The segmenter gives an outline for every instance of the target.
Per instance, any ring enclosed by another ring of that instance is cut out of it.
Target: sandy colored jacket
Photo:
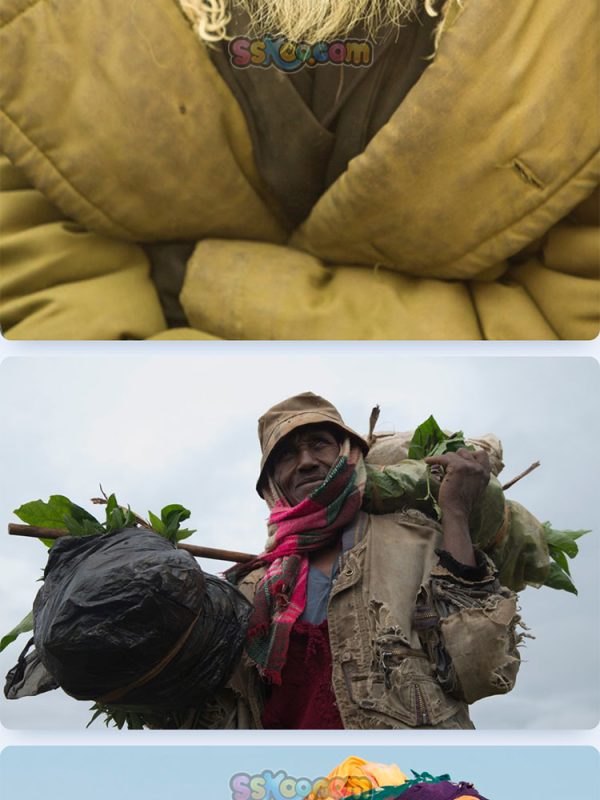
[[[307,219],[290,235],[258,175],[244,115],[174,0],[135,3],[118,0],[0,0],[0,44],[3,66],[0,95],[3,199],[0,323],[9,338],[134,338],[157,337],[289,339],[517,339],[592,338],[598,333],[598,195],[592,195],[598,182],[597,49],[597,0],[547,0],[463,0],[448,0],[433,62],[387,124],[318,201]],[[181,300],[191,328],[168,333],[143,244],[179,241],[198,243],[186,271]]]
[[[457,579],[439,565],[435,549],[442,546],[441,526],[415,510],[381,516],[358,515],[354,546],[345,554],[344,563],[330,595],[327,617],[332,654],[334,694],[345,728],[472,728],[467,705],[481,698],[511,691],[519,667],[516,595],[500,586],[491,569],[486,578],[475,583]],[[256,669],[247,663],[241,664],[230,686],[199,715],[190,717],[190,727],[260,728],[265,688]],[[263,570],[255,570],[238,587],[252,601]]]

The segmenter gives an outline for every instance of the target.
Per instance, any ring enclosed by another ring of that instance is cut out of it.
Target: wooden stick
[[[229,561],[239,563],[246,563],[252,561],[256,556],[252,554],[240,552],[182,543],[178,543],[177,547],[190,553],[194,556],[217,560]],[[68,531],[60,529],[43,528],[35,526],[31,526],[22,524],[10,523],[8,526],[8,534],[13,535],[35,538],[56,539],[69,535]]]
[[[380,406],[376,405],[372,410],[370,415],[369,424],[369,431],[367,441],[370,448],[374,443],[376,438],[374,432],[376,426],[379,419],[380,413]]]
[[[513,486],[513,485],[539,467],[541,463],[540,461],[537,461],[532,464],[524,471],[518,475],[510,481],[502,486],[502,490],[505,491]]]

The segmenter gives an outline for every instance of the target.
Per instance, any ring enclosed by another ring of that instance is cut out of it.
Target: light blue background
[[[438,774],[449,772],[454,780],[469,780],[490,800],[599,800],[600,755],[591,747],[317,747],[263,747],[213,746],[193,747],[174,746],[34,747],[7,747],[0,756],[0,775],[4,798],[27,800],[168,800],[230,800],[229,780],[234,773],[259,774],[266,769],[276,772],[284,770],[293,777],[316,778],[329,772],[351,754],[383,763],[396,763],[406,774],[412,769]]]

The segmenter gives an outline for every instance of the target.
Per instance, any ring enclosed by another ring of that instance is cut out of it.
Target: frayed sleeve
[[[492,562],[481,553],[477,552],[477,564],[474,568],[461,565],[441,550],[439,564],[433,569],[428,583],[422,587],[418,597],[414,622],[423,646],[431,661],[440,684],[446,692],[470,704],[484,697],[508,692],[513,688],[520,663],[520,658],[517,646],[524,636],[516,631],[521,621],[518,611],[516,594],[500,585]]]

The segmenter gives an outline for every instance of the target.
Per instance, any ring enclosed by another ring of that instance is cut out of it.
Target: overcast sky
[[[214,346],[195,357],[7,359],[0,367],[1,537],[0,625],[3,635],[29,611],[47,551],[38,541],[6,536],[6,524],[18,521],[11,511],[24,502],[59,492],[95,512],[88,499],[98,494],[98,483],[141,514],[178,502],[192,509],[191,527],[199,529],[190,542],[258,553],[264,544],[266,508],[254,490],[260,456],[255,421],[269,406],[297,392],[310,390],[330,398],[353,428],[365,432],[372,405],[381,404],[380,430],[409,430],[433,413],[443,428],[462,429],[471,437],[492,431],[503,440],[506,481],[539,458],[543,466],[508,492],[541,520],[550,520],[556,528],[593,528],[595,532],[580,541],[581,553],[571,566],[579,597],[548,589],[526,589],[521,596],[522,615],[536,638],[528,642],[516,687],[508,696],[487,699],[472,706],[472,718],[480,728],[590,728],[599,722],[599,528],[597,467],[599,372],[594,359],[524,358],[399,358],[394,350],[367,351],[333,347],[272,349],[268,356],[259,348]],[[89,702],[78,703],[58,691],[18,701],[0,700],[0,721],[9,728],[83,728],[89,718]],[[27,639],[24,635],[0,655],[2,676],[14,664]],[[222,563],[202,561],[203,568],[216,572],[226,566]]]

